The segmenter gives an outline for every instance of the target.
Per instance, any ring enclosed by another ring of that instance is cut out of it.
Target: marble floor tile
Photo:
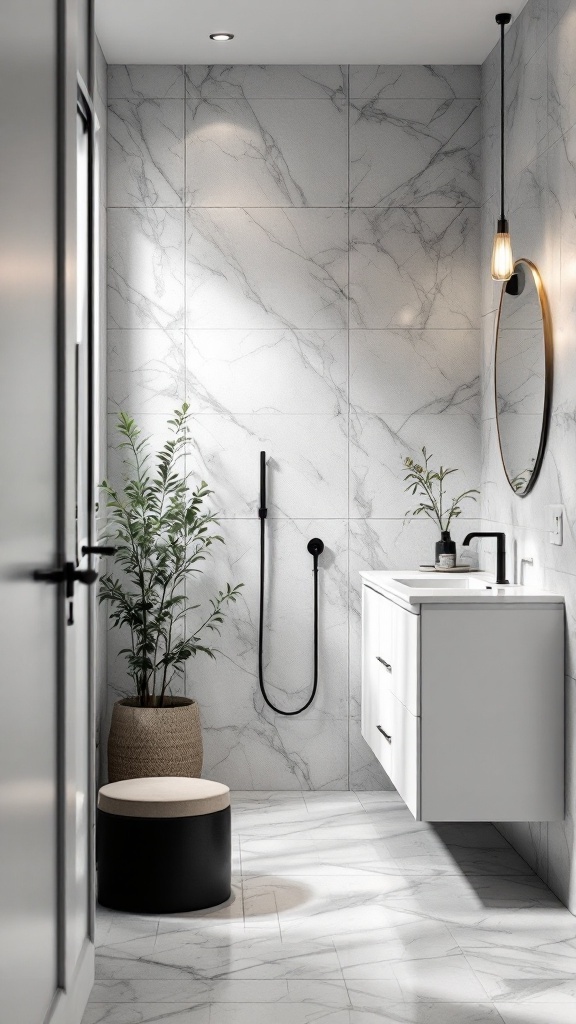
[[[293,792],[249,791],[232,794],[235,859],[235,899],[211,911],[155,917],[124,915],[101,909],[98,913],[97,979],[83,1024],[144,1024],[157,1020],[191,1024],[375,1024],[572,1024],[576,1007],[576,921],[489,823],[416,823],[395,792],[316,792],[299,789]]]
[[[187,1004],[145,1003],[117,1003],[102,1002],[98,1003],[89,1003],[81,1024],[156,1024],[160,1022],[164,1024],[209,1024],[210,1006],[206,1005],[191,1006]]]
[[[319,1002],[304,1002],[256,1004],[245,1003],[212,1004],[210,1012],[210,1024],[280,1024],[312,1024],[317,1021],[322,1021],[322,1024],[349,1024],[350,1018],[348,1009],[335,1007]]]
[[[349,1024],[502,1024],[502,1019],[498,1010],[493,1004],[485,1002],[478,1003],[470,1002],[465,1003],[438,1001],[434,1003],[416,1002],[387,1002],[382,1001],[378,1007],[363,1006],[360,1010],[355,1008],[351,1011]],[[522,1024],[529,1024],[525,1017]],[[374,992],[377,999],[377,987]]]
[[[572,1024],[576,1018],[576,1002],[552,1002],[532,1003],[528,1006],[524,1002],[509,1003],[498,1002],[497,1007],[499,1013],[505,1024]]]

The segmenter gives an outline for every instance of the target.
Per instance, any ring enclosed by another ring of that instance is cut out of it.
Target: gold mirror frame
[[[518,497],[524,498],[528,495],[536,483],[542,464],[548,434],[553,376],[553,346],[552,323],[549,305],[545,289],[537,266],[528,258],[520,258],[514,262],[514,272],[521,265],[530,270],[536,288],[541,310],[545,368],[544,381],[544,402],[542,414],[542,423],[538,449],[533,470],[525,490],[520,492],[513,486],[504,457],[498,412],[497,377],[497,358],[501,317],[504,298],[508,282],[503,282],[501,291],[496,328],[494,359],[494,392],[495,414],[501,460],[507,480],[514,494]]]

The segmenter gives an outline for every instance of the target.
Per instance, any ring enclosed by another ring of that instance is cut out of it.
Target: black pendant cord
[[[504,93],[505,87],[505,67],[504,63],[505,49],[504,31],[505,31],[504,23],[501,23],[501,30],[501,91],[501,153],[501,219],[505,220],[505,116],[505,97]]]
[[[259,510],[260,524],[260,591],[259,614],[258,655],[258,667],[260,691],[265,702],[274,712],[287,717],[298,715],[305,711],[312,703],[316,695],[318,683],[318,649],[319,645],[318,628],[318,557],[324,546],[321,540],[315,538],[308,545],[308,550],[312,553],[314,561],[313,571],[314,581],[314,617],[313,628],[314,632],[313,679],[312,691],[308,700],[300,707],[293,711],[285,711],[274,705],[266,693],[263,668],[263,641],[264,619],[265,583],[265,521],[267,516],[265,488],[265,453],[261,453],[261,506]]]
[[[501,195],[500,224],[498,230],[507,231],[505,212],[505,27],[511,22],[511,15],[507,13],[496,14],[496,21],[501,31],[500,48],[500,157]]]

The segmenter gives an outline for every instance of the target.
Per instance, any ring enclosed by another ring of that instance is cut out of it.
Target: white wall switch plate
[[[563,545],[563,527],[564,507],[561,505],[551,505],[547,507],[547,513],[549,537],[549,542],[554,545]]]

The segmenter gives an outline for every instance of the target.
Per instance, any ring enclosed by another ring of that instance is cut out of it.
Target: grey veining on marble
[[[478,277],[478,216],[476,210],[408,208],[407,209],[352,210],[350,214],[350,318],[352,327],[377,328],[428,328],[471,329],[478,324],[479,306],[476,284]]]
[[[184,114],[181,101],[173,99],[153,99],[139,100],[118,99],[108,102],[108,207],[152,206],[175,207],[182,202],[184,191]]]
[[[480,95],[480,67],[469,65],[350,65],[350,96],[352,100],[362,99],[366,101],[382,99],[416,99],[429,98],[447,100],[456,99],[477,99]]]
[[[347,205],[347,152],[348,108],[344,100],[337,103],[328,98],[302,100],[261,98],[244,99],[208,98],[190,99],[186,105],[187,169],[187,203],[192,206],[209,207],[291,206],[332,207]]]
[[[479,381],[477,365],[479,342],[478,329],[462,330],[431,329],[359,330],[350,330],[350,401],[356,413],[377,413],[397,415],[458,414],[467,413],[478,416]]]
[[[575,155],[573,132],[576,73],[573,60],[576,5],[573,0],[529,0],[508,33],[509,81],[507,112],[507,197],[514,252],[537,263],[550,304],[554,336],[554,379],[549,437],[540,477],[531,493],[521,500],[513,495],[502,470],[495,423],[493,396],[489,387],[482,388],[482,529],[505,530],[518,576],[522,557],[532,557],[533,565],[523,567],[530,583],[563,593],[566,601],[566,714],[567,782],[565,821],[498,824],[515,848],[571,909],[576,913],[576,852],[573,826],[576,795],[573,779],[576,709],[574,705],[572,678],[575,664],[574,625],[576,614],[576,537],[573,513],[574,369],[573,317],[576,300],[574,209]],[[517,950],[492,955],[478,950],[476,964],[488,994],[500,1000],[504,1022],[523,1020],[520,1010],[505,1012],[509,1000],[527,1000],[530,1021],[562,1019],[559,1000],[571,999],[571,982],[546,976],[550,950],[525,952],[520,941]],[[482,265],[486,264],[497,209],[498,175],[498,52],[494,50],[483,66]],[[500,289],[485,277],[483,282],[482,335],[484,374],[487,380],[493,364],[494,316]],[[566,507],[564,542],[560,548],[548,544],[547,505],[560,503]]]
[[[184,211],[180,209],[108,209],[108,327],[113,328],[178,328],[184,326]]]
[[[120,98],[133,100],[150,99],[182,99],[184,95],[184,68],[180,65],[108,65],[108,99],[115,100]]]
[[[166,439],[166,418],[182,400],[190,404],[191,440],[186,467],[212,487],[211,506],[222,515],[220,530],[226,543],[190,586],[204,603],[225,582],[246,584],[217,641],[219,657],[191,662],[179,689],[197,697],[201,705],[207,775],[250,789],[274,786],[286,792],[387,788],[391,785],[360,734],[358,569],[403,567],[428,560],[435,537],[430,524],[407,522],[400,455],[429,443],[438,458],[455,459],[472,487],[478,483],[479,443],[478,165],[480,68],[463,66],[377,67],[306,65],[129,66],[110,67],[109,272],[109,439],[115,439],[114,417],[121,408],[133,414],[158,444]],[[258,687],[259,451],[268,455],[267,592],[264,662],[271,697],[288,709],[307,699],[312,681],[312,574],[307,542],[315,534],[326,542],[320,570],[320,673],[317,699],[302,718],[280,719],[264,706]],[[111,700],[127,688],[119,654],[126,637],[109,634],[108,673]],[[120,464],[110,452],[110,477],[119,480]],[[365,837],[374,835],[373,823],[363,824]]]
[[[227,98],[244,99],[261,98],[276,99],[280,98],[301,99],[327,98],[336,101],[346,97],[347,89],[348,70],[346,66],[332,65],[191,65],[186,67],[186,85],[188,98],[201,98],[215,99]]]
[[[345,329],[306,331],[286,328],[269,330],[200,329],[188,331],[186,335],[186,399],[195,413],[216,414],[287,414],[346,415],[348,399],[348,335]]]
[[[324,329],[346,326],[347,238],[347,216],[345,211],[313,209],[187,209],[187,252],[186,275],[188,328],[263,328],[282,327]]]
[[[418,459],[424,446],[433,457],[440,452],[445,465],[459,467],[457,485],[459,493],[474,486],[480,473],[479,452],[476,446],[478,427],[475,418],[463,414],[453,417],[434,415],[397,416],[356,413],[351,417],[349,470],[350,474],[350,516],[355,517],[403,519],[411,505],[407,495],[403,461],[406,456]],[[470,501],[463,508],[463,518],[475,518],[478,513],[475,501]]]
[[[159,916],[124,915],[100,908],[97,917],[97,980],[82,1024],[138,1024],[158,1020],[198,1024],[258,1024],[327,1021],[331,1024],[469,1024],[571,1024],[575,1013],[576,921],[490,823],[432,825],[415,822],[396,792],[257,792],[232,793],[234,871],[232,899],[219,907],[187,914]]]
[[[477,206],[479,202],[480,112],[477,100],[450,99],[379,99],[366,102],[352,99],[350,110],[350,201],[352,206],[445,207]]]

